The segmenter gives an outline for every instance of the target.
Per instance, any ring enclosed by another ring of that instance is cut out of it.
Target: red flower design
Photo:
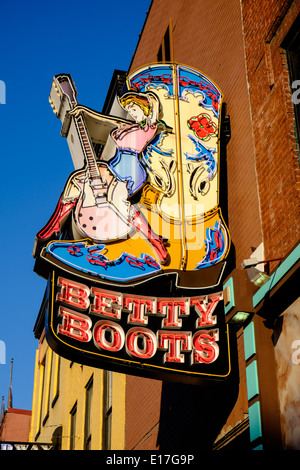
[[[188,126],[200,140],[208,140],[210,139],[212,135],[216,135],[217,133],[217,127],[215,123],[213,122],[208,114],[203,113],[196,116],[192,117],[187,121]]]

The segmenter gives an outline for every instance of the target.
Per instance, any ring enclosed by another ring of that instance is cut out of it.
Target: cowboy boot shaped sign
[[[210,376],[227,376],[230,369],[227,332],[222,317],[218,312],[222,299],[222,292],[218,292],[230,250],[230,236],[223,217],[219,200],[220,158],[220,136],[222,93],[208,77],[189,67],[173,63],[158,63],[145,66],[127,75],[126,90],[117,98],[120,109],[118,117],[97,112],[78,103],[75,85],[69,74],[54,75],[49,101],[55,114],[62,122],[61,135],[66,137],[76,169],[68,178],[52,216],[36,236],[33,253],[36,259],[35,271],[49,280],[51,298],[47,331],[50,344],[59,351],[58,343],[69,341],[73,354],[77,354],[79,344],[86,347],[84,358],[96,366],[112,368],[119,361],[126,373],[134,363],[137,374],[169,378],[171,374],[192,382],[205,375],[207,364],[214,363]],[[141,360],[149,363],[139,370]],[[105,362],[110,355],[113,359],[108,366]],[[219,354],[221,343],[225,353]]]
[[[67,126],[72,127],[72,139],[78,143],[71,148],[82,154],[83,168],[74,172],[68,180],[53,214],[49,221],[36,237],[34,254],[51,264],[63,266],[85,277],[91,277],[112,285],[135,285],[145,282],[154,276],[173,278],[178,288],[203,288],[217,285],[223,272],[230,246],[230,237],[222,215],[219,199],[219,156],[221,92],[213,82],[201,73],[184,66],[169,64],[156,64],[142,68],[128,76],[127,83],[128,91],[119,98],[120,106],[127,112],[128,120],[106,116],[78,104],[74,83],[69,75],[59,75],[54,77],[50,98],[55,113],[62,121],[65,134]],[[106,140],[101,157],[96,157],[93,143]]]

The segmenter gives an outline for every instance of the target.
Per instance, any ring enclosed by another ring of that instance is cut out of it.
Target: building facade
[[[0,442],[1,448],[11,448],[14,443],[24,443],[28,442],[31,423],[31,411],[8,407],[3,414],[0,424]]]
[[[297,352],[299,333],[299,303],[296,280],[299,258],[299,103],[298,97],[299,55],[299,2],[285,1],[281,2],[264,2],[260,5],[242,2],[242,14],[245,37],[244,41],[252,125],[254,141],[258,191],[260,200],[261,221],[265,254],[265,260],[276,260],[265,267],[271,278],[264,287],[256,292],[253,301],[257,319],[260,315],[264,320],[264,327],[269,329],[269,334],[272,338],[271,351],[275,359],[275,377],[272,381],[276,390],[274,399],[279,409],[280,437],[278,445],[282,445],[286,449],[299,449],[299,433],[297,429],[299,421],[299,395],[297,391],[299,380]],[[267,429],[268,415],[264,408],[270,388],[260,375],[258,359],[258,385],[262,390],[256,409],[260,409],[262,423]],[[263,11],[263,28],[253,21],[260,11]],[[252,46],[254,39],[257,45],[255,55]],[[269,428],[266,432],[272,436],[272,432]],[[269,172],[265,164],[270,166]]]
[[[172,62],[189,66],[206,74],[220,87],[224,96],[220,154],[220,195],[225,223],[229,228],[232,245],[228,265],[217,288],[223,292],[225,319],[230,332],[231,371],[226,380],[209,381],[198,386],[116,373],[76,364],[61,358],[48,347],[43,335],[44,310],[42,306],[34,331],[40,343],[37,357],[32,416],[31,441],[44,442],[57,438],[62,449],[97,449],[152,450],[263,449],[300,449],[299,423],[300,419],[299,373],[300,317],[297,283],[299,268],[299,78],[299,21],[300,5],[298,1],[217,1],[208,6],[202,2],[178,2],[153,0],[129,68],[128,74],[147,64]],[[103,113],[116,115],[114,104],[124,82],[124,73],[115,72]]]
[[[93,450],[117,448],[124,448],[125,431],[124,408],[125,376],[75,363],[59,356],[49,347],[44,334],[44,326],[37,323],[34,330],[36,336],[39,340],[39,346],[36,353],[32,415],[29,439],[30,443],[39,442],[51,444],[54,450]],[[44,318],[44,313],[45,304],[43,303],[38,319]]]

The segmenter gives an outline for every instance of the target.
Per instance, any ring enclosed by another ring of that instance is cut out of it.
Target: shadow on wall
[[[181,451],[189,449],[195,451],[212,449],[213,444],[225,423],[237,399],[239,390],[239,379],[237,357],[237,348],[236,341],[231,341],[232,372],[227,380],[214,382],[209,385],[197,386],[168,382],[164,382],[162,387],[160,421],[157,444],[160,450],[177,451]]]

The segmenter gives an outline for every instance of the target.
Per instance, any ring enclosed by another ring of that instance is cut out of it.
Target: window
[[[172,21],[170,19],[170,22],[165,33],[157,54],[157,61],[160,62],[164,62],[173,61],[173,42],[172,33],[173,29],[172,25]]]
[[[93,376],[92,376],[86,386],[86,392],[85,413],[85,421],[84,442],[84,449],[86,450],[90,450],[91,448],[92,429],[91,424],[91,414],[92,406],[93,384]]]
[[[60,371],[61,359],[59,355],[55,354],[53,356],[54,363],[53,372],[53,397],[51,405],[53,408],[59,396],[60,380]]]
[[[45,379],[45,368],[46,356],[44,356],[39,365],[39,378],[38,393],[37,414],[36,422],[37,426],[37,432],[35,436],[35,439],[37,439],[41,431],[42,423],[42,418],[43,400],[43,396],[45,384],[44,385]]]
[[[77,409],[77,401],[70,412],[70,450],[75,450],[76,440],[76,427]]]
[[[49,348],[43,362],[44,370],[43,385],[43,389],[44,411],[43,424],[44,426],[49,416],[50,402],[50,391],[51,385],[52,365],[53,351]]]
[[[51,439],[53,446],[53,450],[61,450],[62,444],[62,436],[63,430],[62,426],[60,426],[56,428],[52,435],[52,439]]]
[[[102,445],[102,450],[111,450],[111,438],[112,416],[112,372],[103,370],[103,422]]]
[[[299,14],[292,27],[286,37],[281,46],[286,50],[290,79],[291,87],[292,100],[294,107],[296,126],[298,141],[299,143],[300,129],[300,16]]]

